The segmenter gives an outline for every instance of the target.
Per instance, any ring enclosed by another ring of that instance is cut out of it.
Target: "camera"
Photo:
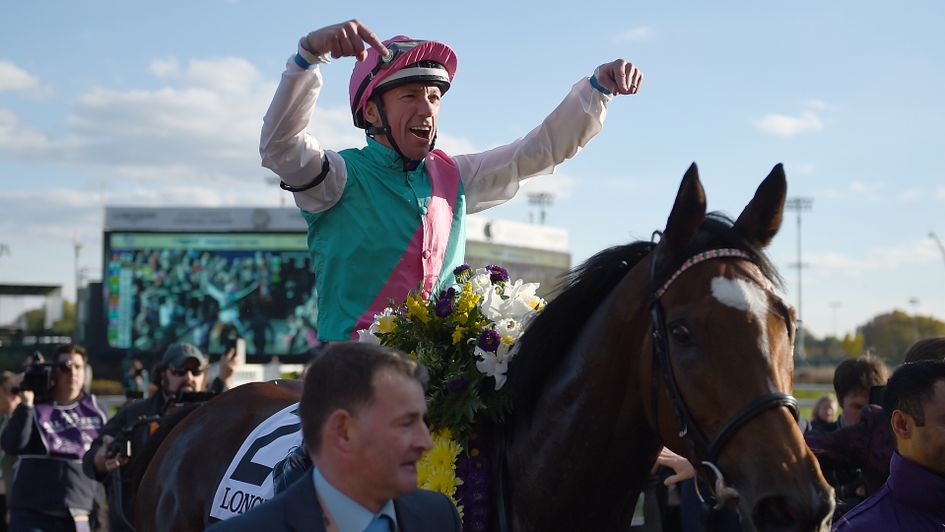
[[[48,396],[53,384],[53,378],[52,374],[55,364],[49,363],[34,363],[25,367],[21,384],[13,391],[32,391],[39,398]]]
[[[131,458],[133,451],[131,437],[133,432],[139,425],[152,423],[160,419],[160,415],[142,415],[131,421],[125,426],[121,428],[119,433],[113,441],[109,445],[105,454],[110,458],[115,457]]]

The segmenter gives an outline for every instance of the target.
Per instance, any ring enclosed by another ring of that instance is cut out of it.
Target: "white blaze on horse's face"
[[[759,347],[766,359],[770,362],[770,350],[767,329],[767,313],[768,309],[767,294],[764,289],[752,282],[742,279],[733,279],[719,276],[712,279],[711,284],[712,295],[722,304],[751,314],[753,322],[757,324],[760,334],[758,335]]]

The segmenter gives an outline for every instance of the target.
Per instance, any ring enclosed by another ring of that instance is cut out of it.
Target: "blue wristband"
[[[301,54],[297,53],[294,58],[295,63],[304,70],[310,69],[311,64],[302,57]]]
[[[610,95],[613,93],[607,89],[600,85],[596,77],[596,74],[592,74],[590,78],[590,84],[597,90],[602,93],[606,95]]]

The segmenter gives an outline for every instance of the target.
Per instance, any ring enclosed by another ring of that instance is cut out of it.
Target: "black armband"
[[[284,190],[292,192],[301,192],[312,188],[322,183],[326,177],[330,167],[328,158],[326,154],[321,171],[313,180],[306,184],[299,186],[293,186],[289,185],[283,181],[280,182],[280,187]]]

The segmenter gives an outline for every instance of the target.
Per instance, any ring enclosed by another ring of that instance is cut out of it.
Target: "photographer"
[[[228,348],[226,353],[220,359],[218,376],[208,388],[206,384],[207,380],[208,358],[192,344],[182,343],[169,346],[155,370],[160,382],[159,391],[146,398],[129,403],[110,419],[83,457],[83,469],[88,477],[104,483],[109,495],[109,511],[110,531],[131,530],[133,503],[133,488],[130,484],[127,466],[133,456],[142,449],[150,437],[152,423],[165,414],[176,402],[181,393],[206,391],[217,393],[228,388],[228,380],[232,375],[237,364],[235,347]],[[116,478],[112,473],[119,469],[120,486],[114,484]],[[119,486],[121,490],[120,505],[116,495],[116,490]]]
[[[15,410],[0,435],[0,444],[5,452],[19,457],[8,501],[11,530],[78,531],[89,530],[88,517],[92,507],[95,484],[82,473],[81,458],[105,423],[105,416],[92,395],[84,392],[86,353],[82,347],[68,344],[60,346],[54,351],[52,364],[34,364],[27,368],[20,385],[21,403]]]

